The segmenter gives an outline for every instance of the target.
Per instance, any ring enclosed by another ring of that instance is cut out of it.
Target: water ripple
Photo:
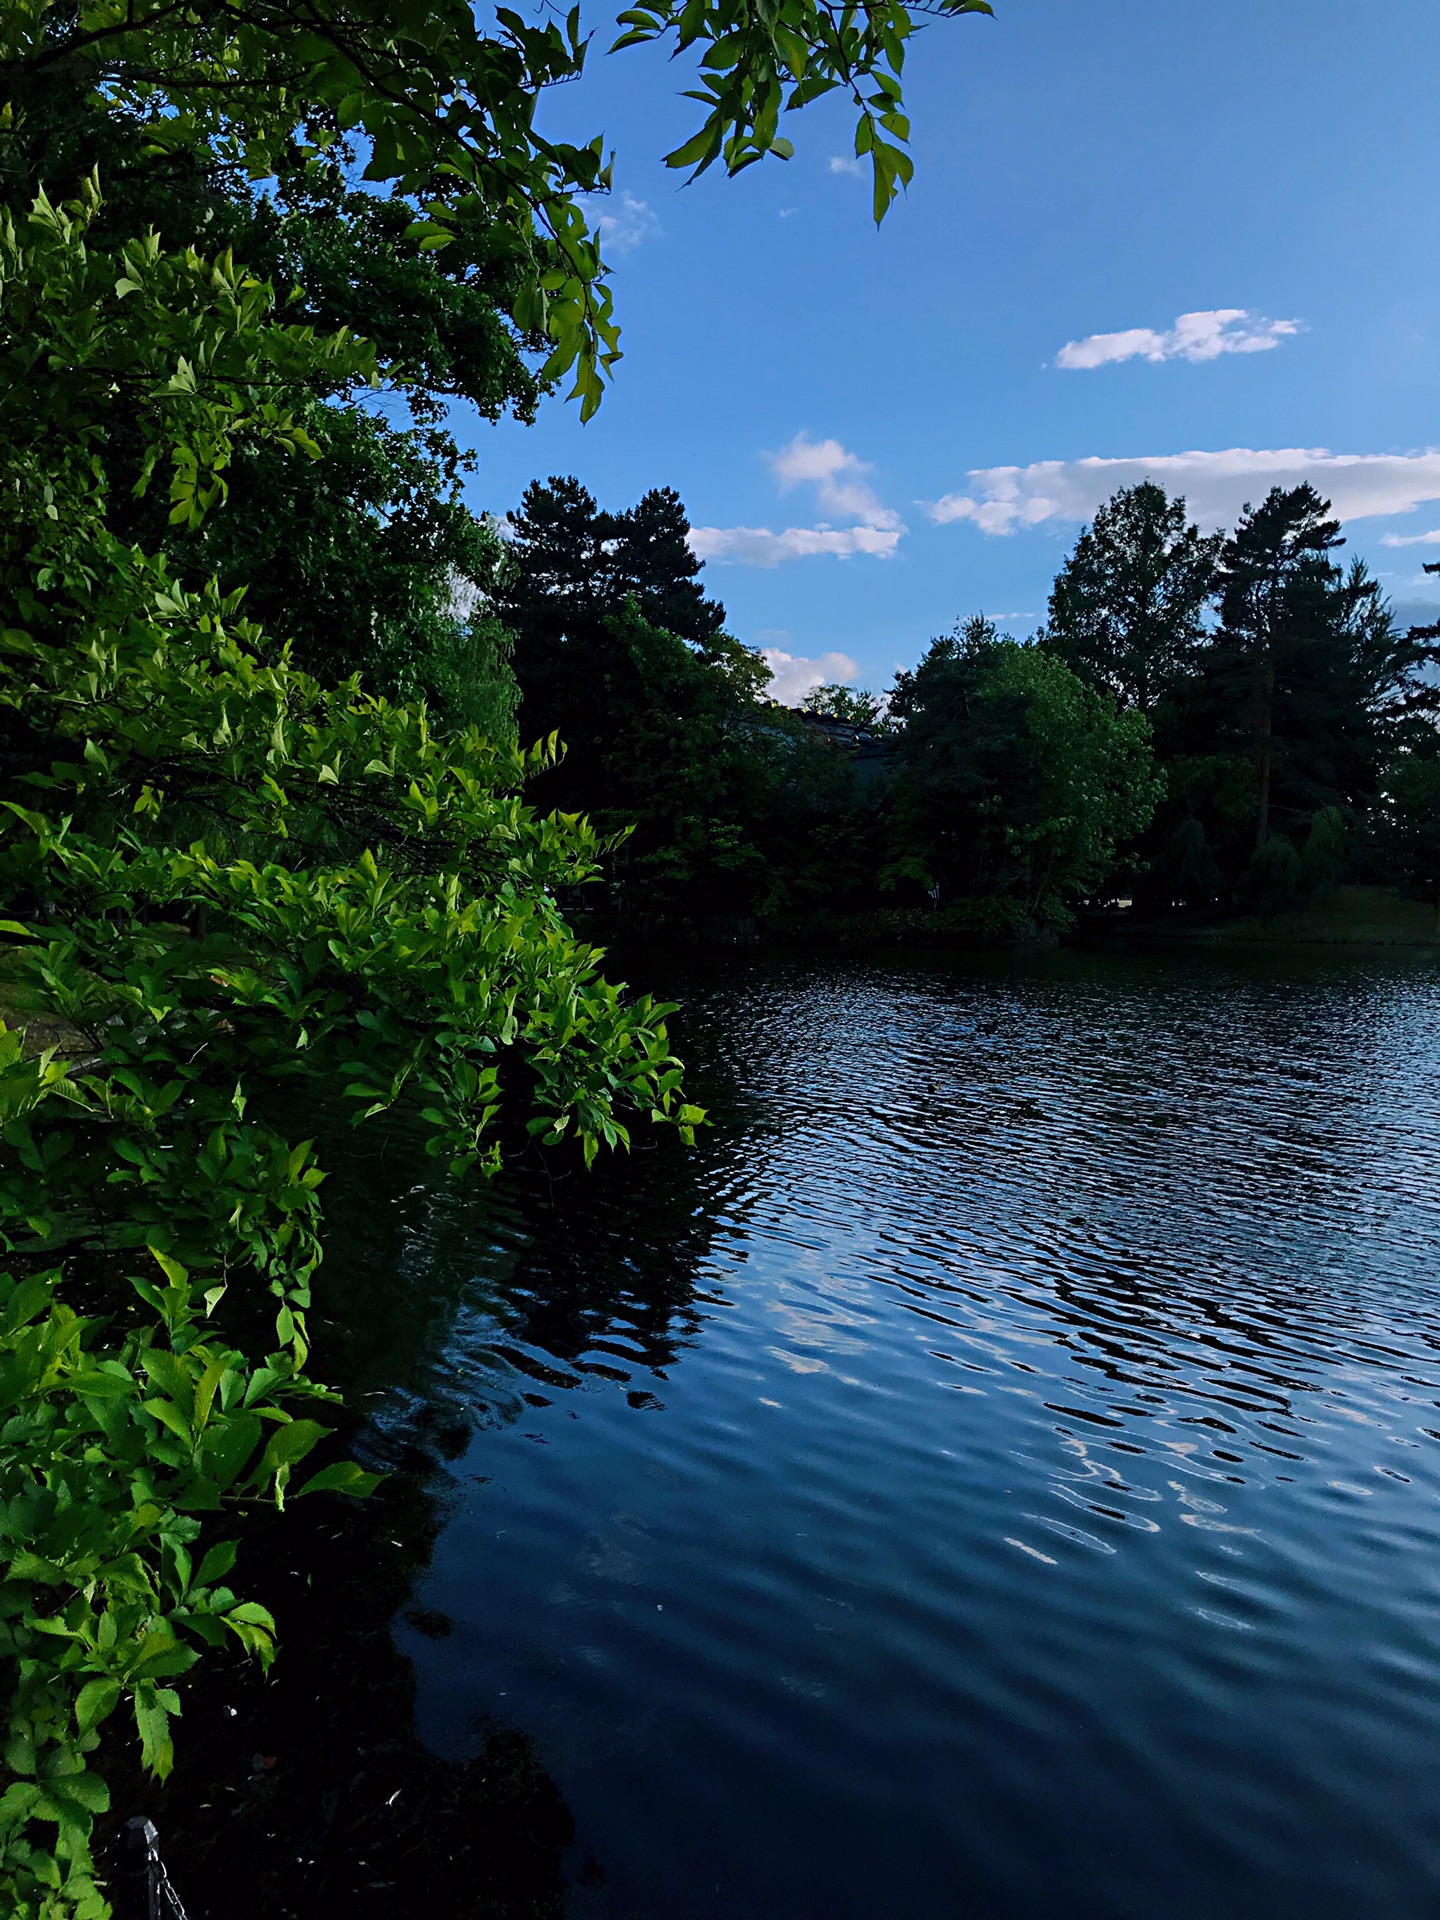
[[[419,1232],[413,1259],[465,1275],[422,1384],[397,1393],[376,1426],[414,1424],[416,1399],[469,1426],[458,1501],[422,1598],[457,1622],[448,1639],[415,1645],[422,1725],[441,1748],[461,1750],[498,1695],[539,1740],[610,1879],[583,1912],[702,1920],[797,1915],[1176,1920],[1218,1913],[1327,1920],[1431,1915],[1440,1885],[1440,1801],[1427,1787],[1440,1737],[1440,986],[1432,966],[1058,957],[1029,962],[883,967],[746,962],[672,983],[718,1124],[686,1163],[657,1153],[558,1198],[521,1178],[447,1240]]]

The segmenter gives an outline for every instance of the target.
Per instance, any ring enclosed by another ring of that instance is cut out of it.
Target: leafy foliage
[[[285,630],[298,664],[331,684],[360,669],[370,687],[400,701],[424,698],[437,724],[477,727],[490,738],[513,736],[519,693],[510,665],[512,638],[488,605],[503,564],[503,545],[489,523],[476,518],[456,495],[428,429],[403,431],[352,406],[316,405],[305,418],[321,457],[300,462],[266,447],[236,450],[225,514],[211,516],[196,533],[164,543],[179,579],[245,584],[245,610],[260,626]]]
[[[142,425],[115,408],[104,429],[112,530],[169,557],[180,581],[197,585],[216,572],[227,586],[245,586],[251,617],[288,633],[304,666],[334,680],[362,666],[371,687],[398,699],[424,694],[438,720],[509,731],[517,698],[504,632],[482,606],[501,553],[496,535],[458,498],[462,475],[472,463],[436,421],[445,393],[457,390],[492,418],[507,404],[526,417],[539,391],[481,273],[459,284],[441,274],[405,235],[406,209],[302,175],[275,183],[272,195],[260,196],[202,150],[175,164],[150,152],[138,128],[101,113],[74,73],[62,66],[27,95],[24,114],[0,133],[0,167],[17,211],[45,186],[80,194],[98,164],[111,196],[92,213],[91,243],[124,246],[142,218],[160,239],[204,233],[214,246],[228,243],[256,280],[292,286],[286,316],[325,334],[363,324],[373,355],[362,382],[344,359],[311,367],[296,421],[323,457],[296,462],[276,446],[241,442],[227,474],[227,511],[200,526],[170,525],[154,489],[134,489],[148,444]],[[399,399],[416,419],[408,428],[376,412],[396,413]]]
[[[1013,902],[1017,920],[1064,922],[1068,902],[1094,891],[1106,879],[1121,845],[1145,827],[1163,788],[1152,762],[1148,721],[1136,711],[1117,712],[1112,698],[1087,686],[1046,650],[1000,638],[992,624],[979,617],[932,644],[915,671],[898,675],[890,710],[902,722],[890,882],[936,888],[942,907],[989,896]]]
[[[808,737],[803,722],[767,699],[768,671],[759,656],[724,631],[725,609],[703,594],[682,504],[672,489],[654,489],[626,513],[605,512],[573,477],[528,487],[510,539],[510,571],[493,604],[513,632],[523,734],[558,734],[569,746],[564,762],[543,777],[537,789],[566,810],[584,808],[618,841],[608,863],[611,905],[644,913],[750,913],[790,903],[806,886],[812,864],[831,865],[836,849],[817,845],[852,798],[847,768]]]
[[[137,485],[166,488],[172,522],[198,531],[225,500],[239,447],[319,454],[301,421],[312,383],[373,368],[368,346],[283,320],[271,290],[230,263],[135,240],[109,252],[88,237],[100,200],[92,185],[77,202],[0,226],[0,572],[18,620],[0,634],[6,756],[25,796],[5,802],[0,874],[14,906],[5,990],[33,1033],[0,1032],[5,1268],[0,1284],[5,1583],[0,1638],[11,1663],[9,1789],[0,1805],[0,1885],[14,1914],[104,1913],[87,1843],[107,1791],[89,1764],[104,1722],[124,1702],[152,1771],[169,1770],[179,1681],[204,1647],[236,1642],[268,1660],[274,1623],[226,1584],[234,1546],[209,1520],[263,1497],[281,1502],[326,1429],[308,1413],[327,1394],[305,1375],[310,1280],[320,1255],[319,1170],[310,1144],[288,1137],[296,1089],[335,1083],[366,1118],[410,1098],[453,1171],[494,1168],[504,1083],[517,1077],[535,1135],[578,1139],[586,1156],[626,1141],[634,1112],[689,1132],[701,1115],[684,1102],[660,1007],[624,1000],[562,921],[554,896],[593,875],[602,843],[583,822],[534,814],[518,791],[549,753],[430,727],[424,710],[311,678],[240,612],[240,595],[180,585],[167,561],[112,532],[107,423],[117,409],[145,438]],[[363,1491],[366,1476],[335,1460],[298,1489]]]
[[[853,688],[837,683],[828,683],[812,689],[803,699],[802,707],[805,712],[871,732],[884,732],[888,726],[885,701],[867,690]]]
[[[1440,754],[1434,741],[1425,743],[1429,750],[1412,749],[1402,753],[1387,771],[1382,802],[1382,845],[1391,869],[1410,888],[1435,901],[1440,925]]]
[[[874,218],[881,222],[900,187],[913,177],[913,164],[904,150],[910,135],[900,82],[908,40],[915,27],[908,10],[895,2],[837,9],[809,0],[764,12],[740,0],[673,0],[657,5],[652,1],[618,16],[627,29],[615,47],[658,39],[674,32],[679,51],[697,43],[705,47],[698,86],[688,94],[707,110],[700,131],[666,158],[669,166],[702,172],[720,160],[732,174],[769,154],[790,157],[790,143],[778,135],[779,116],[836,90],[848,93],[856,110],[855,154],[872,160]],[[940,16],[992,12],[987,0],[937,0],[929,10]]]
[[[103,65],[105,112],[143,131],[146,144],[182,173],[202,152],[257,182],[298,177],[321,203],[343,194],[345,159],[357,154],[376,197],[408,209],[407,232],[422,252],[450,251],[457,281],[474,264],[486,273],[519,335],[549,343],[541,385],[572,375],[584,415],[592,413],[620,349],[604,265],[579,197],[609,187],[610,173],[599,137],[583,145],[546,138],[534,124],[539,94],[582,74],[588,49],[578,10],[532,23],[507,6],[497,9],[488,32],[465,0],[196,0],[179,10],[165,0],[14,0],[0,34],[0,88],[18,103],[58,76],[84,74],[91,89]],[[871,157],[878,219],[911,173],[901,76],[913,19],[901,0],[876,0],[838,11],[812,0],[689,0],[623,13],[617,46],[668,38],[698,53],[702,130],[668,157],[670,165],[703,169],[719,160],[732,174],[767,154],[789,157],[778,116],[833,91],[848,93],[857,114],[856,152]],[[933,0],[938,15],[990,12],[985,0]]]

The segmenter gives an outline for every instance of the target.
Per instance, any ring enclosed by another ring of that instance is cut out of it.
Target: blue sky
[[[603,16],[591,76],[544,103],[544,124],[558,133],[605,134],[617,157],[608,217],[625,354],[599,416],[586,426],[557,398],[533,428],[475,426],[474,505],[504,513],[534,476],[575,472],[607,506],[626,506],[653,484],[679,488],[734,632],[777,657],[777,690],[796,696],[820,672],[879,687],[958,618],[982,609],[1019,634],[1039,624],[1051,578],[1098,498],[1151,470],[1213,525],[1230,523],[1244,500],[1305,475],[1337,500],[1350,538],[1405,613],[1440,594],[1420,563],[1440,556],[1440,168],[1434,89],[1440,69],[1440,8],[1431,0],[1375,0],[1362,10],[1330,0],[996,0],[997,16],[931,24],[913,43],[907,72],[917,178],[877,234],[869,215],[869,182],[846,169],[854,129],[837,102],[790,117],[797,158],[685,187],[659,160],[694,127],[682,67],[645,49],[603,59]]]

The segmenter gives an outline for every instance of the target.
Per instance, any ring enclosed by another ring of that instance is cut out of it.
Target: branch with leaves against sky
[[[569,377],[584,418],[593,414],[620,349],[606,267],[579,197],[609,188],[611,172],[599,137],[584,145],[549,139],[536,126],[536,108],[546,89],[581,76],[590,46],[577,9],[537,24],[502,6],[484,26],[466,0],[88,0],[63,15],[46,0],[9,0],[0,27],[0,96],[22,106],[27,78],[70,61],[93,70],[113,112],[136,117],[159,151],[202,147],[259,183],[300,167],[325,172],[352,146],[364,155],[364,179],[413,204],[422,245],[464,253],[467,233],[503,231],[520,267],[511,312],[516,325],[551,342],[544,380]],[[933,0],[919,7],[888,0],[839,5],[807,0],[670,0],[621,12],[612,50],[665,39],[698,58],[697,83],[686,92],[702,111],[701,126],[665,162],[694,175],[718,164],[732,175],[766,156],[790,157],[780,118],[832,92],[847,95],[856,111],[855,153],[871,161],[877,222],[913,173],[901,76],[917,17],[992,12],[987,0]]]

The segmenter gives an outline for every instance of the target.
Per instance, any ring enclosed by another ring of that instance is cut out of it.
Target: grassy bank
[[[1243,916],[1203,927],[1143,929],[1137,926],[1134,931],[1206,945],[1293,944],[1360,945],[1418,948],[1440,946],[1440,926],[1435,909],[1427,904],[1402,898],[1392,890],[1377,887],[1347,886],[1335,888],[1322,904],[1302,910],[1274,915],[1267,921],[1255,916]]]

